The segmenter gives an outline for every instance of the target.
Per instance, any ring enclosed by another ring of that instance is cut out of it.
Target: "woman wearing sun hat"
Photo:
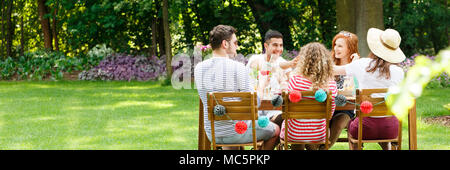
[[[357,59],[351,63],[344,66],[335,66],[335,74],[340,75],[349,75],[354,76],[357,78],[360,88],[364,89],[387,88],[397,84],[402,81],[404,77],[403,69],[397,65],[405,59],[405,55],[399,47],[401,40],[400,34],[396,30],[392,29],[381,30],[376,28],[369,28],[367,36],[367,40],[370,52],[367,58]],[[363,139],[391,139],[398,136],[398,119],[394,116],[385,116],[381,117],[368,117],[363,119]],[[348,132],[353,136],[357,136],[358,128],[358,118],[356,118],[349,123]],[[388,143],[380,143],[380,145],[384,150],[388,149]]]

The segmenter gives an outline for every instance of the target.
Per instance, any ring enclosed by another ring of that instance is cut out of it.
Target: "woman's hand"
[[[357,53],[353,53],[350,57],[350,58],[352,61],[352,62],[359,59],[360,57]]]

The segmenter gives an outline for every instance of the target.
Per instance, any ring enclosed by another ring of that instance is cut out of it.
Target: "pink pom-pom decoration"
[[[361,112],[365,113],[366,114],[370,113],[371,111],[372,113],[373,107],[373,106],[371,102],[367,101],[363,101],[360,105],[360,108]]]
[[[236,123],[235,126],[235,130],[238,134],[242,134],[246,132],[247,128],[247,124],[243,121],[240,121]]]
[[[299,102],[301,100],[302,96],[300,92],[298,91],[291,91],[289,94],[289,100],[294,103]]]

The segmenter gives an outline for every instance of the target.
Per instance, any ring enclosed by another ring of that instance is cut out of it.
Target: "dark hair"
[[[266,33],[265,36],[265,42],[269,41],[271,38],[283,38],[283,35],[278,31],[269,29]]]
[[[396,65],[398,66],[400,64],[392,63],[391,63],[380,58],[371,52],[370,52],[368,56],[368,58],[374,59],[369,63],[369,65],[366,69],[367,72],[375,73],[373,72],[377,71],[379,72],[379,78],[391,79],[390,78],[390,66],[392,65]]]
[[[209,34],[209,38],[210,44],[213,50],[214,50],[220,47],[223,40],[230,40],[233,34],[237,32],[235,28],[231,26],[227,25],[217,25],[211,30]]]

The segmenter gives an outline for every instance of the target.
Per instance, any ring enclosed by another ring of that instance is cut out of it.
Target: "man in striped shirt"
[[[246,68],[244,64],[230,59],[230,57],[235,57],[238,45],[235,33],[236,31],[233,27],[225,25],[217,25],[210,33],[210,44],[213,50],[213,57],[200,63],[195,67],[194,74],[196,87],[204,107],[204,127],[208,138],[211,142],[211,126],[208,118],[207,93],[212,92],[249,92],[253,91],[248,69]],[[252,130],[248,130],[243,134],[239,134],[234,131],[234,125],[239,120],[223,120],[221,121],[215,121],[215,134],[217,143],[247,143],[252,142]],[[256,134],[258,140],[265,140],[263,149],[273,149],[276,142],[278,140],[279,128],[276,124],[270,122],[269,125],[264,128],[256,126]],[[246,121],[247,127],[251,127],[251,121]],[[231,148],[223,148],[227,150]]]

